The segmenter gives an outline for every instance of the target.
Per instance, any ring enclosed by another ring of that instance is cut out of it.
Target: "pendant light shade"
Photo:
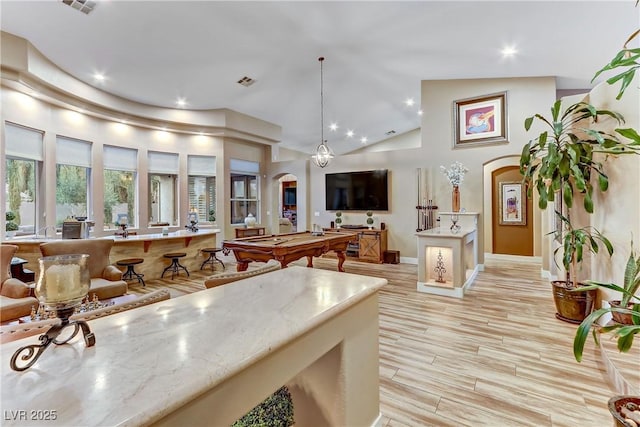
[[[324,136],[324,110],[323,87],[323,65],[324,57],[318,58],[320,65],[320,92],[321,120],[320,124],[321,128],[321,138],[320,143],[312,156],[313,161],[315,165],[322,168],[326,167],[334,156],[333,152],[326,143]]]

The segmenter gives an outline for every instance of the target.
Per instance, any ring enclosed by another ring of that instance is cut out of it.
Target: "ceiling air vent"
[[[255,83],[255,80],[249,77],[245,76],[244,77],[237,81],[237,83],[246,87],[248,87]]]
[[[395,130],[389,130],[391,131],[387,131],[385,134],[385,135],[390,136],[397,133],[396,132]]]
[[[88,14],[95,8],[96,2],[88,0],[62,0],[62,4],[63,3],[83,13]]]

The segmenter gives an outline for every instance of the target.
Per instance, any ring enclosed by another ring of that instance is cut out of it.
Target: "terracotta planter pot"
[[[624,396],[614,396],[608,401],[608,405],[610,412],[614,419],[615,423],[615,427],[630,427],[630,425],[624,421],[625,417],[620,413],[621,409],[629,402],[634,403],[637,405],[640,405],[640,396],[631,396],[628,395]]]
[[[557,310],[556,317],[561,320],[572,323],[579,324],[590,314],[593,309],[597,293],[596,289],[585,291],[573,292],[574,286],[568,288],[565,281],[552,281],[552,290],[554,298],[554,302]]]
[[[614,321],[620,324],[629,325],[633,325],[632,314],[626,314],[615,312],[611,312]],[[613,307],[620,307],[620,300],[612,300],[608,303]],[[628,304],[626,308],[631,309],[633,306],[633,304]]]

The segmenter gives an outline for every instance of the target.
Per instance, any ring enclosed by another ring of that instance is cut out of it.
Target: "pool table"
[[[245,271],[251,261],[265,262],[272,258],[279,261],[283,269],[288,264],[305,256],[307,257],[307,267],[313,267],[313,256],[317,257],[329,251],[335,251],[338,258],[338,271],[344,272],[343,265],[345,258],[345,251],[349,242],[355,239],[355,234],[340,232],[326,232],[322,235],[313,235],[310,231],[266,236],[250,237],[223,241],[222,246],[225,251],[233,251],[237,262],[237,271]]]

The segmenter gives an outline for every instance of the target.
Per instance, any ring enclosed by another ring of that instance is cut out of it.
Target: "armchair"
[[[128,289],[127,284],[122,278],[122,271],[115,266],[111,264],[109,256],[114,241],[110,239],[70,239],[44,243],[40,244],[40,250],[43,256],[48,256],[72,254],[89,254],[89,269],[91,280],[89,295],[96,294],[99,300],[117,297],[127,293]]]
[[[18,246],[6,244],[0,244],[0,321],[4,322],[22,317],[30,314],[32,306],[38,306],[38,300],[30,295],[30,289],[28,285],[16,278],[11,277],[10,268],[11,260],[18,249]]]

